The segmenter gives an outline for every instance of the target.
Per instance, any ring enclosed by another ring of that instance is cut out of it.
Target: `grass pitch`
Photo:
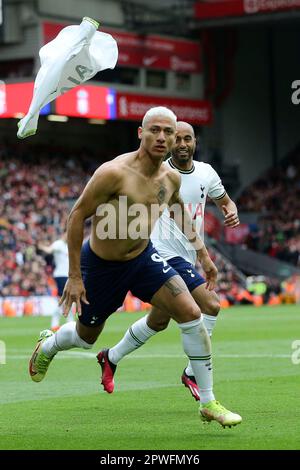
[[[116,373],[116,390],[111,396],[103,392],[99,382],[100,369],[94,355],[103,347],[113,345],[121,338],[127,327],[142,315],[118,313],[110,317],[103,333],[91,351],[87,352],[78,349],[58,354],[52,363],[44,382],[34,384],[28,376],[28,360],[33,350],[40,330],[49,327],[49,318],[43,317],[10,319],[0,317],[0,339],[6,343],[6,364],[0,364],[0,449],[45,449],[150,450],[259,449],[300,449],[300,364],[292,364],[292,342],[300,338],[300,306],[280,306],[276,307],[235,307],[221,312],[213,337],[215,395],[220,402],[243,417],[243,424],[231,429],[224,429],[218,424],[203,425],[198,416],[197,405],[179,380],[186,361],[181,345],[179,330],[174,322],[163,332],[156,335],[145,345],[120,363]]]

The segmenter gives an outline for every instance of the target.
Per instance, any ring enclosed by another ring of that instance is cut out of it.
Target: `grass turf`
[[[145,345],[120,363],[116,375],[116,390],[111,396],[103,392],[99,382],[99,368],[94,357],[95,353],[104,346],[112,346],[121,338],[127,327],[142,314],[116,314],[110,317],[104,331],[91,352],[87,352],[76,349],[58,354],[50,366],[47,376],[42,383],[33,383],[28,376],[28,360],[34,347],[39,330],[49,327],[49,318],[0,318],[0,340],[5,341],[7,357],[6,364],[0,364],[0,449],[45,449],[152,450],[253,449],[300,449],[299,406],[300,365],[293,364],[291,358],[293,341],[300,338],[299,327],[300,312],[299,306],[280,306],[276,307],[235,307],[222,312],[213,335],[215,395],[223,405],[242,415],[243,421],[241,425],[231,429],[224,429],[215,422],[205,426],[200,422],[196,403],[179,381],[186,361],[182,350],[179,331],[174,322],[163,332],[155,336]]]

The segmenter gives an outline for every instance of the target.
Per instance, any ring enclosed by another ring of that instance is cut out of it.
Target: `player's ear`
[[[143,129],[140,125],[138,128],[138,137],[141,141]]]

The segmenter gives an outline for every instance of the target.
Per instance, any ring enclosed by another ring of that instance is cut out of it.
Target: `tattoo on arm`
[[[184,292],[188,289],[187,288],[180,278],[180,280],[172,278],[165,283],[165,285],[171,292],[173,296],[174,297],[175,297]]]

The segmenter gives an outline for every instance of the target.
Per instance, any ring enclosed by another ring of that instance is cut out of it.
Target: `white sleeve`
[[[223,198],[226,194],[226,191],[219,176],[215,170],[211,167],[210,170],[210,182],[209,186],[208,195],[211,199],[215,199],[214,200]]]
[[[50,247],[52,251],[53,252],[57,252],[61,251],[61,244],[60,240],[55,240],[57,241],[54,241]]]

